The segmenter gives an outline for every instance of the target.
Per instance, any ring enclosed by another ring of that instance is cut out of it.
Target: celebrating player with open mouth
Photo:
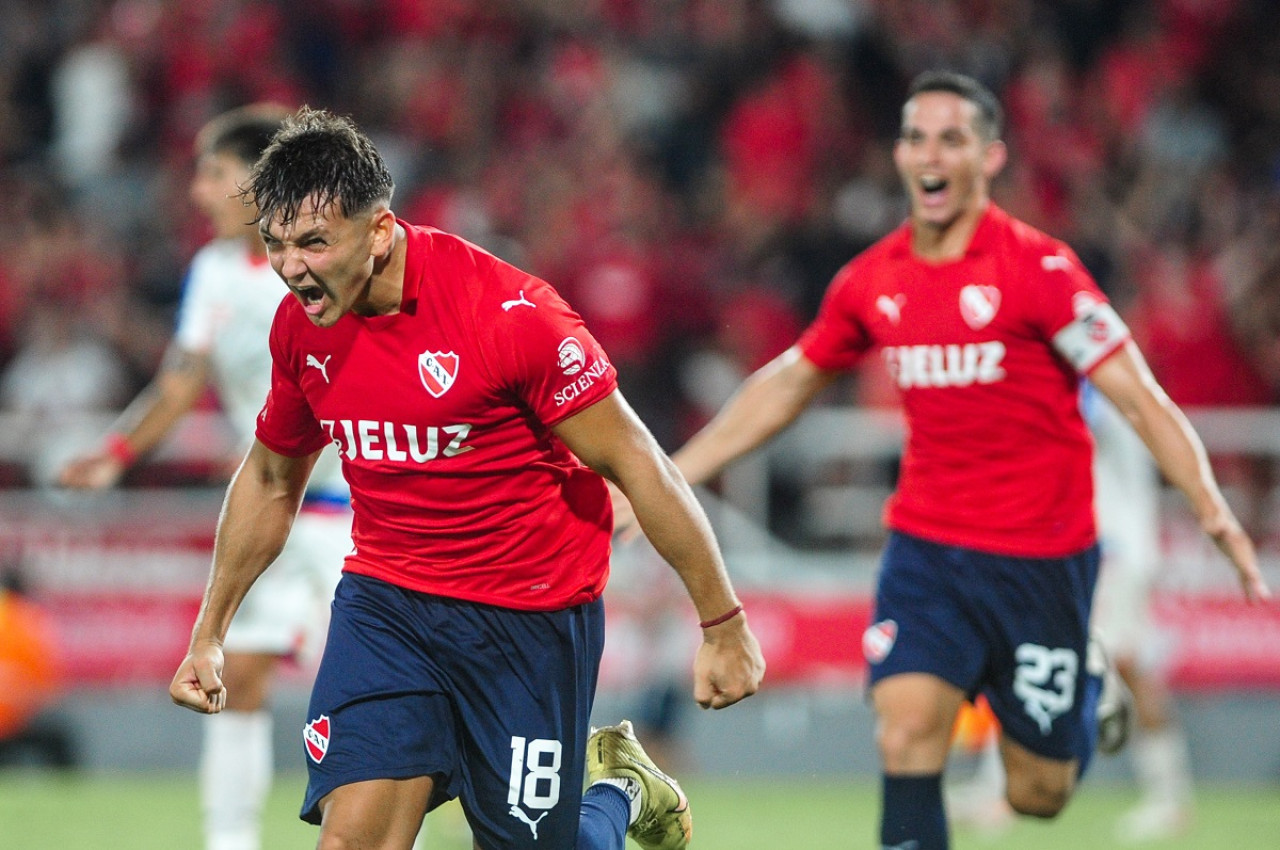
[[[689,805],[678,784],[653,766],[625,723],[587,734],[603,639],[602,591],[607,577],[612,523],[605,477],[627,494],[652,541],[681,576],[705,629],[694,663],[694,698],[706,708],[729,706],[757,690],[765,666],[706,520],[690,489],[617,390],[615,368],[579,318],[549,285],[454,236],[397,220],[390,209],[393,181],[373,144],[348,120],[305,108],[289,119],[254,168],[247,193],[257,206],[270,264],[293,292],[279,306],[271,333],[273,384],[258,419],[257,438],[227,492],[208,586],[187,655],[170,686],[174,702],[207,713],[223,708],[221,642],[238,604],[284,543],[317,453],[336,443],[353,496],[353,546],[334,600],[330,631],[303,734],[310,779],[301,816],[321,826],[319,847],[410,848],[427,811],[458,796],[480,848],[622,848],[627,832],[646,848],[683,848],[691,830]],[[584,765],[593,783],[582,793]]]
[[[1092,504],[1091,443],[1077,403],[1082,373],[1118,407],[1149,447],[1165,476],[1185,494],[1202,526],[1233,564],[1248,598],[1267,597],[1252,544],[1222,497],[1195,432],[1151,375],[1128,330],[1068,246],[1016,220],[990,202],[989,185],[1006,161],[1000,104],[989,90],[964,75],[933,71],[915,79],[905,105],[893,157],[912,206],[908,221],[837,272],[817,318],[794,346],[752,375],[718,415],[672,457],[691,483],[702,483],[788,426],[837,375],[877,348],[902,395],[909,431],[898,486],[885,511],[890,533],[878,582],[874,620],[864,639],[883,772],[882,847],[939,850],[949,845],[941,782],[955,717],[964,700],[984,693],[1000,721],[1008,802],[1019,813],[1051,818],[1064,808],[1095,747],[1117,747],[1125,737],[1123,703],[1101,696],[1100,658],[1090,659],[1089,619],[1099,560]],[[618,500],[618,525],[626,522],[625,501]]]

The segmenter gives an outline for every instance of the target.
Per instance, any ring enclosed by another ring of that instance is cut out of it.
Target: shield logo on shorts
[[[459,356],[453,352],[423,352],[418,359],[418,369],[420,377],[424,386],[433,397],[440,398],[452,385],[457,375],[459,366]]]
[[[310,758],[318,764],[322,761],[326,754],[330,739],[330,718],[326,715],[322,715],[317,719],[311,721],[304,726],[303,735],[305,748]]]
[[[862,642],[864,655],[869,663],[876,664],[884,660],[892,649],[896,639],[898,628],[896,621],[888,619],[871,625],[864,633]]]

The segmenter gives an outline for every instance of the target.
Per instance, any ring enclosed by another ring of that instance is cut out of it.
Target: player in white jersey
[[[61,473],[63,485],[100,490],[115,485],[135,460],[159,444],[211,383],[237,436],[246,447],[253,439],[257,415],[270,385],[269,327],[286,290],[271,268],[253,222],[254,210],[245,206],[239,193],[250,169],[289,110],[257,104],[228,112],[203,127],[196,141],[197,164],[190,197],[212,222],[216,236],[193,257],[184,288],[176,331],[160,372],[124,413],[97,451],[73,461]],[[334,450],[325,450],[311,475],[307,495],[286,546],[267,575],[258,581],[238,611],[226,637],[224,681],[230,686],[227,711],[207,718],[200,767],[201,792],[207,850],[256,850],[260,845],[260,816],[273,771],[272,725],[267,696],[277,664],[323,636],[327,607],[350,547],[350,495]]]
[[[1130,751],[1140,795],[1139,803],[1122,817],[1117,826],[1117,838],[1127,843],[1163,839],[1182,833],[1189,827],[1193,808],[1193,792],[1186,738],[1174,715],[1172,700],[1159,671],[1162,651],[1151,609],[1151,599],[1160,559],[1159,524],[1160,477],[1155,463],[1145,445],[1113,405],[1086,381],[1081,405],[1095,440],[1095,501],[1103,559],[1092,622],[1135,698],[1136,732]]]

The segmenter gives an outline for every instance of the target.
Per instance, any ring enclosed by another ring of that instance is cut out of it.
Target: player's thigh
[[[322,799],[319,804],[322,820],[318,848],[378,847],[387,850],[412,848],[433,793],[432,777],[422,776],[402,780],[378,779],[352,783],[336,788]]]
[[[406,780],[429,776],[434,780],[433,798],[427,802],[428,809],[458,794],[464,782],[460,768],[459,740],[449,674],[437,661],[445,653],[457,654],[457,648],[436,645],[446,641],[430,617],[428,599],[376,579],[348,574],[336,593],[328,641],[314,681],[302,740],[309,776],[301,816],[310,823],[320,823],[320,801],[344,786],[375,780]]]
[[[885,548],[877,581],[874,620],[863,635],[863,651],[868,664],[870,685],[904,674],[929,674],[968,693],[976,689],[986,666],[990,638],[984,610],[974,599],[980,577],[973,575],[972,553],[894,531]]]
[[[265,707],[269,696],[271,679],[281,656],[273,653],[248,653],[229,650],[224,652],[223,684],[227,694],[225,708],[234,711],[256,711]]]
[[[464,753],[462,767],[466,780],[460,796],[478,846],[488,848],[572,847],[576,841],[590,712],[603,642],[603,611],[598,601],[561,612],[518,612],[474,606],[468,613],[475,630],[454,635],[465,642],[481,638],[493,649],[471,654],[450,668]]]
[[[988,613],[999,640],[994,641],[983,689],[1006,737],[1031,753],[1050,761],[1089,763],[1096,731],[1095,716],[1101,681],[1088,671],[1086,662],[1089,637],[1090,603],[1098,565],[1097,547],[1061,559],[1004,559],[994,563],[1002,571],[1000,599],[989,606]]]

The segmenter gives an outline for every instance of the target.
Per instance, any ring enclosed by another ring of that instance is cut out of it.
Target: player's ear
[[[396,226],[396,218],[389,208],[382,206],[372,212],[369,225],[371,237],[370,253],[375,257],[384,257],[390,252],[394,243],[394,234]]]
[[[1001,140],[997,139],[987,144],[984,154],[983,173],[988,180],[993,180],[1006,165],[1008,158],[1008,150],[1006,144]]]

